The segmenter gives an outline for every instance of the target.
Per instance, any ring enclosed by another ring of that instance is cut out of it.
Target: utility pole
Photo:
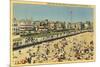
[[[71,24],[72,22],[72,10],[70,11],[71,19]]]

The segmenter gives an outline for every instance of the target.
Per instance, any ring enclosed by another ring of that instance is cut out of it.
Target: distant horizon
[[[39,20],[32,20],[33,22],[36,21],[45,21],[47,19],[43,19]],[[18,19],[15,17],[17,20],[28,20],[26,19],[30,20],[31,18],[19,19]],[[77,22],[83,22],[84,24],[84,22],[88,21],[93,22],[89,20],[85,20],[87,21],[78,21]],[[58,21],[61,22],[66,22],[71,23],[71,21]],[[48,21],[54,21],[55,22],[59,20],[49,20],[48,18]],[[76,23],[76,22],[72,21],[75,23]]]
[[[92,22],[93,20],[93,8],[81,7],[71,7],[65,6],[67,7],[63,6],[53,6],[43,5],[39,5],[25,4],[14,4],[14,10],[13,8],[14,12],[14,17],[20,20],[23,19],[32,19],[34,21],[41,21],[47,19],[51,21],[60,21],[65,22],[63,21],[68,22],[83,22],[88,21]]]

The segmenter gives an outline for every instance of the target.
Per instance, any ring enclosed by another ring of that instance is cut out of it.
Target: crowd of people
[[[23,49],[17,50],[13,52],[13,60],[14,64],[34,64],[41,63],[60,62],[74,61],[81,60],[93,60],[94,58],[94,44],[93,37],[93,33],[89,32],[87,32],[85,33],[80,34],[73,36],[67,37],[60,39],[48,42],[43,43],[36,45],[31,46],[33,47],[28,47]]]

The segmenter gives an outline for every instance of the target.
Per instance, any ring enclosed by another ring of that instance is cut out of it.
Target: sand
[[[81,60],[93,60],[94,58],[93,59],[94,55],[94,45],[93,36],[93,32],[85,32],[87,33],[83,33],[73,36],[67,37],[60,39],[48,42],[47,42],[33,46],[18,50],[14,51],[13,54],[13,60],[14,64],[32,64],[41,63],[45,63],[60,62],[74,61]]]

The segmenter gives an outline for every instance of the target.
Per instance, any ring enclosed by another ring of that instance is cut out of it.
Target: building
[[[71,29],[71,23],[67,22],[65,25],[66,30],[67,29]]]
[[[54,30],[55,28],[55,22],[51,21],[50,20],[47,24],[48,28],[48,30]]]
[[[77,22],[73,23],[67,23],[65,24],[66,28],[66,29],[73,30],[81,30],[82,28],[83,23],[81,22]]]
[[[55,26],[55,30],[63,30],[63,28],[61,22],[57,21],[56,20]]]
[[[84,29],[93,29],[93,22],[87,21],[84,23]]]
[[[78,22],[76,23],[75,24],[75,30],[82,30],[82,22]]]
[[[12,29],[12,34],[15,35],[19,35],[19,31],[18,20],[15,18],[13,18]]]
[[[41,20],[40,25],[37,26],[37,32],[40,32],[38,33],[48,31],[47,23],[45,23],[42,21]]]
[[[20,20],[19,29],[20,31],[20,35],[26,35],[34,33],[34,28],[31,20],[25,19],[27,20]]]
[[[33,21],[33,25],[35,32],[38,31],[38,26],[40,26],[40,21]]]

